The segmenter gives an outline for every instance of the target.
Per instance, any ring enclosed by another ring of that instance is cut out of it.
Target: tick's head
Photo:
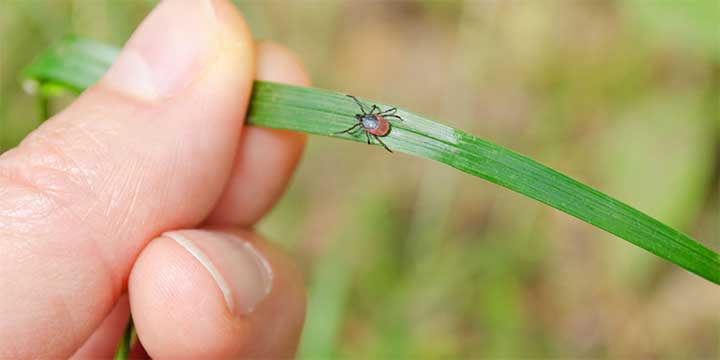
[[[356,114],[355,117],[358,121],[362,121],[364,115],[362,114]]]

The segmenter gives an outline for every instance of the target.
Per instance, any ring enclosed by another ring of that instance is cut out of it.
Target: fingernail
[[[104,84],[126,95],[146,100],[156,100],[170,97],[187,86],[201,73],[211,54],[210,48],[218,30],[218,24],[213,5],[211,0],[164,0],[146,18],[133,35],[114,64],[103,79]]]
[[[205,269],[209,272],[222,293],[229,311],[235,315],[245,315],[253,312],[256,307],[272,290],[273,278],[273,272],[269,262],[258,249],[249,242],[234,235],[214,231],[194,230],[183,230],[162,234],[174,240],[200,262]]]

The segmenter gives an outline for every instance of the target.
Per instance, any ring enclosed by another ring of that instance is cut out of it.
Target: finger
[[[129,354],[128,358],[133,360],[150,359],[151,359],[140,342],[136,341],[132,346],[130,351]]]
[[[128,322],[130,311],[128,297],[124,295],[115,306],[112,311],[102,323],[98,329],[92,334],[71,358],[76,360],[83,359],[109,359],[114,357],[118,345],[123,335]]]
[[[305,313],[305,295],[300,274],[289,258],[249,232],[221,230],[185,230],[167,233],[151,242],[143,251],[133,268],[129,282],[130,303],[138,335],[145,349],[152,358],[190,359],[207,358],[278,358],[291,357],[296,349]]]
[[[17,148],[0,157],[0,272],[0,289],[0,358],[62,358],[71,355],[103,321],[123,291],[131,265],[142,247],[163,231],[197,225],[208,215],[221,193],[231,171],[254,73],[254,46],[244,21],[231,4],[223,0],[163,1],[139,27],[108,74],[66,110],[48,121]]]
[[[276,203],[284,191],[298,163],[306,141],[305,133],[255,127],[246,127],[241,137],[233,171],[227,186],[216,207],[207,221],[208,224],[240,225],[245,226],[254,224]],[[258,58],[256,75],[258,79],[304,86],[308,86],[310,81],[302,63],[288,50],[278,45],[270,43],[261,43],[257,48]]]

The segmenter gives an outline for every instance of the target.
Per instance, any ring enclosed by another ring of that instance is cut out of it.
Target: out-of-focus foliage
[[[621,241],[595,241],[608,235],[558,212],[442,166],[399,155],[389,156],[379,149],[314,137],[294,185],[260,229],[301,258],[309,274],[311,307],[300,356],[309,359],[341,356],[345,358],[546,357],[671,357],[714,358],[720,356],[720,294],[715,286]],[[520,151],[591,184],[696,237],[715,250],[720,249],[718,228],[720,143],[720,4],[715,1],[473,1],[342,2],[309,1],[238,1],[258,38],[282,42],[298,53],[308,66],[317,86],[383,100],[439,119],[454,119],[456,126]],[[89,1],[5,0],[0,5],[0,149],[11,147],[38,123],[36,100],[23,94],[17,79],[20,69],[57,38],[68,33],[121,44],[154,3],[147,1]]]

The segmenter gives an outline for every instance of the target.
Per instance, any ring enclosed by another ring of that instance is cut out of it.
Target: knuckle
[[[57,205],[67,205],[85,201],[92,198],[92,189],[96,188],[98,178],[96,174],[100,171],[101,161],[105,157],[106,150],[99,141],[92,142],[92,146],[83,145],[89,143],[85,134],[89,131],[81,124],[71,124],[60,118],[48,120],[53,122],[53,126],[44,126],[38,131],[33,132],[23,142],[20,147],[11,151],[0,163],[0,171],[41,195]]]
[[[85,186],[88,180],[78,173],[78,163],[60,151],[55,151],[53,147],[43,147],[43,152],[33,148],[32,154],[16,152],[0,158],[0,238],[8,239],[0,247],[0,251],[6,255],[5,260],[13,260],[19,264],[27,262],[33,263],[42,259],[48,260],[47,267],[53,260],[64,266],[78,266],[82,263],[93,268],[96,276],[103,278],[113,291],[118,291],[121,281],[108,264],[107,255],[102,252],[97,241],[102,236],[82,212],[87,198],[91,198],[90,192]]]
[[[57,208],[50,197],[28,184],[6,174],[0,173],[0,231],[19,233],[26,233],[27,229],[35,225],[43,225],[57,213]]]
[[[66,229],[82,223],[82,217],[73,212],[73,205],[86,204],[88,199],[92,199],[91,188],[92,176],[87,176],[97,170],[87,167],[88,162],[77,157],[78,151],[63,151],[66,147],[61,137],[53,137],[52,142],[47,136],[37,132],[27,138],[20,147],[3,154],[0,160],[0,181],[3,185],[0,196],[0,231],[11,231],[15,234],[42,235],[43,229],[59,229],[53,224],[65,224]]]
[[[55,240],[63,238],[62,232],[77,229],[78,219],[68,208],[49,192],[11,170],[0,168],[0,234],[4,238],[9,240],[3,245],[14,248],[12,253],[21,257],[53,254],[58,252],[63,253],[77,243],[65,243]]]
[[[27,151],[18,162],[12,162],[3,170],[6,174],[27,187],[44,196],[60,203],[81,197],[86,197],[89,179],[86,175],[93,170],[84,168],[66,152],[60,151],[55,146],[48,144],[43,146],[37,146]]]

